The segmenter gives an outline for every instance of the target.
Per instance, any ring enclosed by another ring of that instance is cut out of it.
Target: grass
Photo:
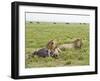
[[[55,23],[57,24],[49,23],[32,23],[26,22],[25,37],[25,66],[26,68],[41,67],[53,67],[66,66],[70,66],[85,65],[89,65],[89,24],[80,24],[76,23],[78,24],[72,23],[68,24],[62,23]],[[48,41],[52,39],[56,39],[59,45],[60,44],[64,44],[64,43],[72,41],[72,40],[76,38],[82,38],[83,44],[83,45],[81,49],[67,49],[60,54],[58,59],[57,59],[50,57],[45,58],[34,56],[36,57],[32,57],[31,55],[36,49],[45,47]]]

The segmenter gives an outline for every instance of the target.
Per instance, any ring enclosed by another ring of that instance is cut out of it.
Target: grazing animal
[[[77,39],[73,41],[73,42],[65,44],[60,45],[59,48],[59,49],[63,50],[73,48],[81,48],[82,44],[82,39]]]

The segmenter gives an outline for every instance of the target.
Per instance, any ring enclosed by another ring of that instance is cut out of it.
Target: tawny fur
[[[74,43],[74,47],[77,48],[81,48],[81,47],[83,43],[82,44],[82,39],[78,38],[80,39],[76,39],[73,43]]]
[[[81,48],[82,44],[82,39],[77,39],[73,41],[73,42],[65,44],[59,45],[59,49],[64,50],[62,49],[66,49],[77,48]]]
[[[59,49],[68,49],[66,48],[71,49],[69,48],[74,48],[74,44],[72,43],[70,44],[64,44],[59,46]]]
[[[55,47],[54,51],[53,49],[53,55],[56,56],[60,56],[58,55],[62,52],[58,47]]]
[[[57,47],[57,43],[56,40],[51,40],[47,43],[46,47],[48,50],[48,54],[50,57],[50,53],[52,50],[53,52],[56,47]]]

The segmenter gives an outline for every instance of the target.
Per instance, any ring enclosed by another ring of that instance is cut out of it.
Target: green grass
[[[75,24],[71,23],[69,24],[59,23],[55,24],[51,23],[39,23],[41,24],[31,23],[27,22],[26,24],[25,35],[25,58],[26,56],[25,61],[25,66],[26,68],[41,67],[53,67],[64,66],[68,66],[85,65],[89,65],[89,24]],[[50,57],[45,58],[34,56],[36,57],[31,57],[31,55],[36,49],[45,47],[48,41],[52,39],[56,39],[58,43],[59,44],[63,44],[67,42],[69,42],[77,38],[81,38],[83,42],[83,45],[81,49],[67,49],[60,54],[58,59],[57,59]]]

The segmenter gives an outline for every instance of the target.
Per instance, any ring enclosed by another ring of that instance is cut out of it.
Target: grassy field
[[[54,24],[52,23],[37,23],[33,22],[33,23],[26,22],[25,35],[25,66],[26,68],[41,67],[53,67],[66,66],[70,66],[85,65],[89,65],[89,24],[81,24],[69,23],[71,24],[59,23]],[[81,49],[67,49],[61,53],[58,59],[52,58],[53,57],[48,57],[44,58],[35,56],[36,57],[31,57],[31,55],[36,49],[45,47],[48,41],[52,39],[56,39],[58,43],[59,44],[63,44],[67,42],[69,42],[77,38],[81,38],[83,42],[83,45]]]

